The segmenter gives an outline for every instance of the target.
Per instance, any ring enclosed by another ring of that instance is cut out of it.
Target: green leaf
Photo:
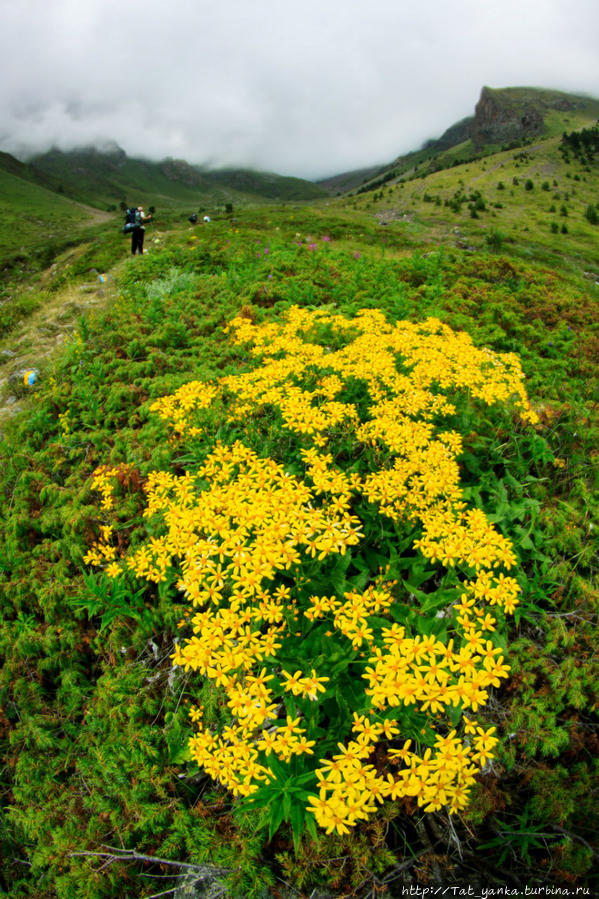
[[[269,822],[269,839],[271,841],[283,820],[284,815],[283,808],[283,803],[279,801],[275,803],[271,807]]]

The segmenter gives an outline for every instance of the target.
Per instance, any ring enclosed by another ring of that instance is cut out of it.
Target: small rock
[[[219,879],[217,880],[189,873],[182,878],[174,893],[174,899],[213,899],[213,897],[221,897],[229,895],[228,891],[223,892],[223,882]]]

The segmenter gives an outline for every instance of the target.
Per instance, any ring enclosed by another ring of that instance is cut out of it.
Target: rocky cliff
[[[476,146],[508,142],[540,134],[543,129],[544,119],[538,97],[515,96],[509,92],[501,91],[494,91],[487,87],[483,87],[479,100],[475,107],[475,114],[471,126],[471,138]]]

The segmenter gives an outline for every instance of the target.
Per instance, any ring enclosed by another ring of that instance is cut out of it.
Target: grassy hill
[[[79,243],[81,239],[81,229],[93,227],[110,218],[96,209],[82,204],[59,194],[26,177],[30,172],[5,153],[0,161],[0,268],[6,272],[38,265],[47,265],[56,253],[71,243]]]
[[[513,88],[493,89],[484,87],[473,115],[449,127],[440,138],[430,140],[419,150],[402,155],[367,179],[359,172],[355,173],[352,186],[346,189],[361,192],[377,189],[388,183],[460,164],[491,155],[502,150],[525,146],[530,141],[561,135],[563,131],[575,130],[592,124],[599,119],[599,99],[538,88]],[[344,176],[346,185],[350,184],[349,176]]]
[[[79,243],[55,255],[50,269],[24,271],[0,307],[0,753],[0,893],[15,899],[149,897],[177,889],[183,879],[230,899],[392,898],[426,889],[517,895],[597,889],[599,750],[599,545],[599,276],[598,230],[584,212],[599,201],[596,159],[562,144],[557,131],[518,148],[324,204],[246,206],[194,229],[176,209],[148,237],[148,255],[131,258],[112,220],[75,233]],[[88,210],[25,179],[17,165],[6,188],[46,210]],[[32,387],[22,380],[27,369],[38,372]]]
[[[570,133],[571,123],[592,128],[593,123],[568,114],[551,127],[561,136],[541,137],[522,147],[501,151],[436,171],[425,170],[419,175],[391,179],[384,185],[363,193],[351,201],[354,208],[367,211],[384,226],[414,234],[422,233],[424,239],[440,244],[476,250],[484,246],[526,258],[533,256],[556,268],[568,266],[579,271],[597,272],[599,268],[597,228],[593,211],[599,201],[599,158],[576,158],[565,149],[561,137],[563,131]],[[458,160],[464,147],[456,147]]]
[[[103,223],[116,234],[122,223],[121,205],[141,204],[158,209],[157,222],[163,225],[175,217],[186,221],[190,213],[199,209],[214,213],[220,209],[264,202],[303,202],[328,196],[324,188],[301,179],[245,170],[203,171],[182,160],[168,159],[158,162],[130,158],[115,145],[100,149],[88,148],[66,152],[53,150],[24,163],[5,153],[0,154],[1,221],[0,228],[0,268],[15,276],[49,264],[57,254],[81,241],[81,229],[96,229]],[[5,294],[8,288],[5,283],[1,289]]]
[[[160,162],[130,158],[119,148],[115,146],[107,149],[86,148],[65,152],[55,149],[31,159],[30,164],[34,170],[49,178],[66,193],[82,201],[113,209],[121,201],[129,205],[135,202],[163,209],[187,208],[191,212],[199,206],[213,206],[228,203],[241,204],[263,200],[311,200],[325,195],[326,191],[310,182],[268,173],[234,170],[209,171],[193,166],[182,160],[167,159]]]

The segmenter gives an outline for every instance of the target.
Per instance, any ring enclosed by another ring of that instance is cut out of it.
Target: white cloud
[[[599,32],[599,7],[594,0],[507,0],[483,3],[478,0],[433,0],[417,5],[405,0],[306,0],[291,7],[279,0],[220,0],[169,0],[168,4],[149,0],[20,0],[18,5],[5,3],[0,41],[0,148],[22,153],[24,148],[44,149],[54,144],[64,148],[113,138],[131,155],[180,156],[197,163],[249,165],[310,178],[385,161],[418,145],[472,111],[481,86],[538,85],[599,94],[599,69],[596,36]]]

